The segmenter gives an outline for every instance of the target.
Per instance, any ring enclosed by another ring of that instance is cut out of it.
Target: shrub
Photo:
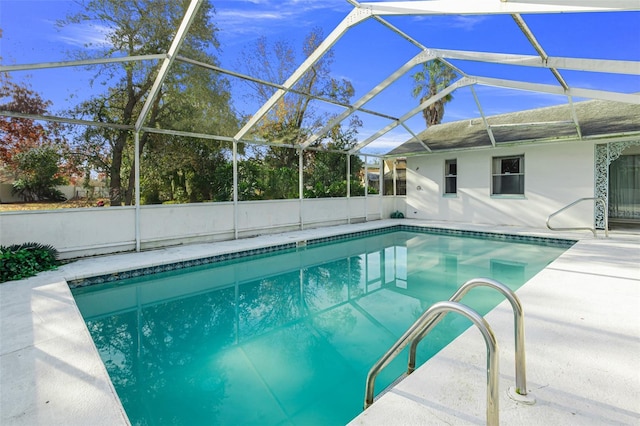
[[[39,272],[57,268],[58,264],[58,253],[56,249],[51,246],[35,243],[27,243],[23,244],[6,246],[0,246],[0,283],[8,281],[21,279],[35,275]]]
[[[25,201],[45,200],[54,201],[64,201],[67,199],[62,192],[54,187],[64,184],[66,180],[59,173],[59,169],[60,155],[53,146],[41,146],[15,155],[17,166],[17,170],[19,179],[13,185],[12,193],[21,195]]]

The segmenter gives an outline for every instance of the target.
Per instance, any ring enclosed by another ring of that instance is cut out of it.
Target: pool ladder
[[[492,330],[486,320],[474,310],[459,302],[471,289],[482,286],[492,288],[503,294],[510,303],[514,311],[515,343],[515,369],[516,387],[509,389],[509,396],[514,400],[528,404],[534,404],[536,400],[527,394],[526,379],[524,336],[524,318],[521,303],[513,291],[498,281],[487,278],[477,278],[465,282],[449,300],[436,303],[421,315],[398,340],[376,363],[368,373],[366,384],[364,406],[365,410],[374,403],[374,390],[375,380],[380,371],[385,367],[410,343],[407,375],[415,371],[417,345],[438,323],[448,312],[456,312],[466,317],[474,323],[479,329],[484,338],[487,349],[487,402],[486,421],[488,425],[499,425],[498,379],[499,370],[498,351],[498,345]]]

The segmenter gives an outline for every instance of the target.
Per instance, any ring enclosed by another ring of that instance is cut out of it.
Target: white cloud
[[[455,16],[452,21],[451,28],[463,29],[467,31],[470,31],[474,29],[474,27],[486,20],[488,16]]]
[[[351,7],[345,0],[285,0],[281,1],[275,0],[237,0],[235,1],[219,1],[215,3],[216,13],[214,20],[225,36],[231,38],[238,38],[250,35],[267,35],[285,28],[308,28],[314,25],[317,18],[317,13],[326,12],[342,12],[346,16]]]
[[[106,46],[107,35],[110,30],[107,26],[85,23],[80,24],[73,24],[65,25],[55,37],[57,40],[74,47],[81,47],[102,48]]]
[[[428,22],[430,27],[452,29],[461,29],[466,31],[470,31],[474,30],[476,26],[488,19],[488,17],[479,15],[467,16],[462,15],[446,16],[438,16],[425,15],[421,16],[415,16],[411,18],[415,21],[424,21]]]
[[[411,137],[411,135],[398,133],[394,134],[388,134],[384,135],[372,142],[361,150],[361,153],[366,154],[385,154],[390,151],[408,141]],[[370,132],[363,129],[359,138],[359,142],[363,141],[368,137],[378,131],[380,129],[376,129]]]

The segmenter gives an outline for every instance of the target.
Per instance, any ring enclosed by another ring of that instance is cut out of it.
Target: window
[[[456,158],[451,160],[445,160],[445,177],[444,194],[457,194],[457,162]]]
[[[492,167],[492,195],[524,195],[524,154],[519,156],[501,157],[494,157]]]

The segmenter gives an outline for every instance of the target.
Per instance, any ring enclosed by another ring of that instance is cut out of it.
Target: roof
[[[640,134],[640,105],[612,101],[592,100],[572,104],[575,110],[576,122],[573,118],[572,106],[568,104],[497,115],[486,118],[487,126],[482,118],[464,120],[431,126],[417,135],[421,142],[413,139],[390,151],[389,155],[407,155],[428,153],[429,149],[434,152],[468,148],[493,147],[490,131],[494,138],[495,146],[518,143],[563,140],[575,140],[619,136],[627,134]]]

